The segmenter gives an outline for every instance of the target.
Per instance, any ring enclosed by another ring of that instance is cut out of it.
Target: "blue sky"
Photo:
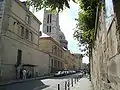
[[[60,27],[64,34],[65,34],[66,40],[68,40],[68,49],[73,53],[81,53],[78,46],[78,42],[75,40],[74,40],[73,36],[74,30],[72,30],[76,27],[76,23],[75,18],[79,17],[78,16],[79,6],[71,1],[70,4],[70,9],[67,9],[67,8],[60,13],[59,16],[59,21]],[[39,11],[34,13],[37,18],[42,22],[43,22],[43,10],[41,10]],[[84,63],[88,63],[88,57],[84,57],[83,60]],[[22,0],[20,1],[24,1],[26,0]],[[42,30],[42,25],[41,28]]]
[[[78,17],[79,7],[78,5],[72,2],[70,2],[70,9],[65,9],[62,13],[61,12],[59,18],[60,18],[59,22],[60,20],[60,25],[61,29],[64,33],[66,37],[66,38],[68,41],[68,47],[72,53],[81,53],[78,46],[78,43],[73,37],[74,30],[73,30],[76,26],[77,21],[76,23],[75,18],[77,18]],[[88,62],[88,57],[84,57],[83,59],[83,63],[88,63],[89,61]]]
[[[70,3],[70,7],[71,5],[70,9],[65,9],[62,13],[61,11],[59,18],[60,18],[59,22],[60,20],[60,25],[61,29],[64,33],[66,37],[66,38],[68,41],[68,48],[72,51],[70,52],[76,53],[80,53],[80,52],[79,48],[77,44],[78,42],[73,39],[73,35],[74,31],[73,29],[76,27],[76,23],[75,18],[77,18],[78,11],[78,7],[75,3],[71,2]]]

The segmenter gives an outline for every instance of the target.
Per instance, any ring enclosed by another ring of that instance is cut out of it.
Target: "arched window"
[[[52,14],[48,14],[47,17],[47,23],[51,23],[52,18]]]
[[[49,23],[49,13],[47,16],[47,23]]]

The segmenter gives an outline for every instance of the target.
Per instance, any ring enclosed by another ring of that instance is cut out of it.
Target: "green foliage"
[[[90,54],[90,50],[92,46],[93,40],[95,29],[94,30],[95,24],[96,10],[96,6],[98,6],[99,2],[98,4],[99,0],[78,0],[78,1],[80,8],[80,12],[77,14],[79,15],[77,19],[76,18],[77,23],[76,27],[77,26],[75,31],[74,32],[74,36],[79,42],[80,48],[82,48],[81,51],[87,52],[85,53],[86,55]]]
[[[41,10],[42,8],[46,8],[52,10],[57,10],[59,12],[61,10],[62,10],[67,7],[68,8],[70,8],[69,4],[70,0],[27,0],[27,4],[34,7],[36,10]],[[74,1],[75,3],[75,0],[71,0]]]

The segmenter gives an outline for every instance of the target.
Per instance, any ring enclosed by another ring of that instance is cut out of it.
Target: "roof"
[[[41,37],[40,35],[40,38],[50,37],[50,36],[44,33],[43,32]]]
[[[55,40],[51,37],[45,34],[41,36],[40,35],[39,41],[41,39],[50,40],[54,42],[54,43],[60,47],[62,48],[60,49],[63,49],[64,50],[62,46],[60,44],[60,43]]]

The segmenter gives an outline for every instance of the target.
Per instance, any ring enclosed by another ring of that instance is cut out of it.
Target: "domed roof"
[[[59,31],[58,36],[59,36],[59,40],[65,40],[65,36],[63,32],[61,31]]]

